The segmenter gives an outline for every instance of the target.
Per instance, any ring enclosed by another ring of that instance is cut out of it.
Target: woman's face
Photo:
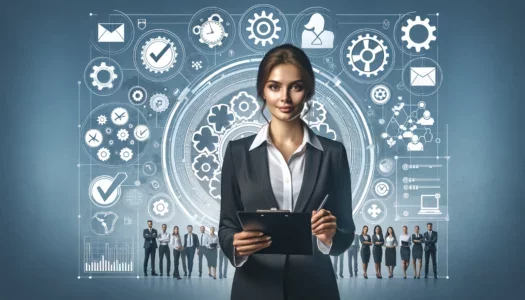
[[[179,234],[179,228],[174,228],[174,232],[175,234]]]
[[[216,228],[212,227],[210,229],[210,234],[213,235],[214,235],[215,231],[215,229]]]
[[[388,228],[388,233],[391,234],[392,234],[392,228]]]
[[[366,235],[368,231],[368,228],[366,227],[363,228],[363,233]]]
[[[289,121],[295,119],[302,112],[304,105],[306,92],[299,69],[293,65],[289,64],[280,64],[273,68],[267,81],[264,87],[264,97],[266,100],[267,107],[273,117],[283,121]]]
[[[418,227],[414,227],[415,232],[418,233],[419,232],[419,228]]]
[[[403,233],[406,234],[407,232],[407,227],[403,227]]]
[[[380,234],[380,228],[378,227],[377,226],[375,230],[376,234]]]

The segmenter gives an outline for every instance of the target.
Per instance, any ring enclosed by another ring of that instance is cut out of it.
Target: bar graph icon
[[[134,268],[134,238],[124,238],[90,237],[84,237],[84,273],[126,273],[133,272]]]

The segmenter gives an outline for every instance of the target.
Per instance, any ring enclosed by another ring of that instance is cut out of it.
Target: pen
[[[321,204],[317,210],[317,212],[323,208],[328,198],[329,194],[327,194],[323,200]]]

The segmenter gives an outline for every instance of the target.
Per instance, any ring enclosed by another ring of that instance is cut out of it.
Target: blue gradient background
[[[204,299],[226,299],[230,293],[214,294],[217,286],[228,285],[232,282],[191,281],[114,279],[78,280],[77,192],[77,85],[89,56],[86,34],[88,12],[121,9],[128,12],[160,13],[193,13],[205,6],[218,6],[232,13],[239,13],[259,2],[251,1],[108,1],[93,0],[89,1],[19,1],[3,5],[2,24],[4,72],[2,82],[4,94],[0,124],[2,128],[0,186],[2,205],[0,212],[3,231],[1,251],[2,267],[0,299],[35,299],[39,298],[70,299]],[[520,255],[524,245],[520,217],[524,207],[522,201],[524,169],[522,113],[525,107],[521,88],[525,79],[523,74],[522,35],[518,1],[347,1],[267,1],[287,13],[297,13],[307,7],[321,5],[335,12],[356,13],[403,13],[414,10],[440,13],[440,64],[446,74],[445,82],[440,91],[440,122],[448,123],[450,128],[449,149],[452,156],[450,167],[450,195],[456,200],[449,202],[451,215],[449,239],[449,280],[410,281],[394,280],[345,281],[341,288],[343,299],[415,298],[436,299],[488,299],[515,294],[525,261]]]

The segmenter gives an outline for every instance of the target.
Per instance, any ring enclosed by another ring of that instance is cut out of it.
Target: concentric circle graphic
[[[207,226],[217,226],[219,222],[221,166],[226,145],[229,141],[256,134],[262,125],[266,123],[260,113],[260,103],[257,99],[255,90],[257,71],[262,57],[254,56],[218,66],[207,76],[182,90],[168,118],[162,141],[162,167],[168,190],[182,212],[195,222]],[[361,108],[348,88],[337,78],[321,69],[314,67],[316,78],[319,82],[309,115],[303,117],[316,134],[345,143],[351,168],[353,199],[353,214],[358,211],[370,186],[376,162],[374,150],[373,135]],[[266,110],[265,116],[271,116]]]

